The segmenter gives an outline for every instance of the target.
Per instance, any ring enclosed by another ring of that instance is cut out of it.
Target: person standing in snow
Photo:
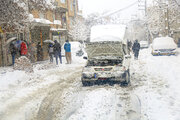
[[[57,42],[57,40],[53,41],[55,42],[54,47],[53,51],[54,49],[54,53],[56,60],[56,65],[58,65],[58,56],[60,60],[61,65],[62,64],[62,60],[61,51],[61,47],[60,43]]]
[[[12,42],[10,45],[10,51],[12,58],[12,65],[14,65],[15,61],[16,49],[14,44]]]
[[[35,61],[35,56],[36,50],[35,43],[32,42],[29,46],[28,48],[30,49],[28,49],[29,53],[28,51],[30,59],[33,64]]]
[[[26,55],[28,51],[27,50],[27,46],[25,42],[22,42],[21,45],[21,55],[24,56]]]
[[[37,47],[37,61],[41,61],[43,59],[43,55],[41,54],[43,54],[43,50],[41,46],[41,43],[39,41],[36,47]]]
[[[134,55],[134,59],[138,59],[140,47],[140,43],[139,45],[138,40],[135,40],[134,44],[133,44],[132,48]]]
[[[54,49],[52,44],[49,44],[49,48],[48,53],[49,51],[50,62],[53,63],[53,58],[54,50],[52,49]]]
[[[71,45],[67,39],[66,42],[64,46],[65,53],[67,64],[71,64],[72,61],[71,56]]]

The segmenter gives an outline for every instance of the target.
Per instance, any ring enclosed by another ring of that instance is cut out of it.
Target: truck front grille
[[[96,72],[97,71],[111,71],[113,69],[111,68],[94,68]]]

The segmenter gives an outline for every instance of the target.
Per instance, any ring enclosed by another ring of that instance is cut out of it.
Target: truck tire
[[[92,82],[88,81],[86,81],[82,80],[83,87],[84,86],[92,86],[94,84]]]
[[[123,86],[128,86],[128,85],[130,82],[130,75],[129,70],[127,70],[125,80],[123,83],[120,84]]]
[[[82,81],[83,86],[88,86],[88,82],[86,81]]]

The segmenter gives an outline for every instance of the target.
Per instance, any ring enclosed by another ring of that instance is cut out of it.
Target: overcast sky
[[[128,6],[137,1],[138,0],[79,0],[79,8],[83,11],[83,15],[85,15],[85,16],[89,14],[97,12],[95,13],[101,13],[105,11],[115,11],[123,8]],[[138,4],[136,4],[134,5],[128,9],[125,10],[121,12],[122,17],[125,19],[129,19],[132,17],[130,16],[138,13]],[[143,1],[145,0],[141,0]]]
[[[84,15],[86,15],[97,12],[100,13],[104,12],[105,11],[114,11],[125,7],[135,2],[135,0],[79,0],[79,6],[81,10],[82,8],[83,14]],[[137,8],[138,4],[135,5],[128,9],[124,11],[122,11],[122,15],[123,14],[127,17],[131,16],[131,14],[136,14],[137,12]]]

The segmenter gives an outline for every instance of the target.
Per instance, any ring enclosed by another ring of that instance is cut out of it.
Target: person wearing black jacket
[[[16,50],[15,45],[11,43],[10,46],[10,51],[12,58],[12,65],[14,65],[15,61]]]
[[[134,59],[138,59],[140,47],[140,43],[139,45],[138,40],[135,40],[134,44],[133,44],[132,48],[134,55]]]
[[[57,42],[57,40],[53,41],[55,42],[54,47],[54,54],[56,59],[56,63],[58,66],[58,56],[60,60],[61,65],[62,64],[62,60],[61,51],[61,47],[60,43]]]

